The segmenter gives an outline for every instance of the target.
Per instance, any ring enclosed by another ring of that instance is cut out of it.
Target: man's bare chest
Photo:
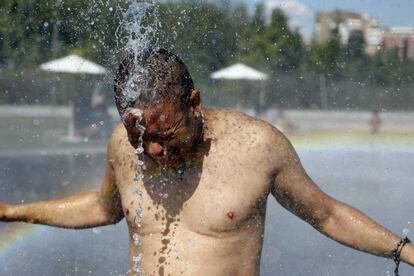
[[[173,223],[192,231],[208,235],[212,235],[237,231],[249,224],[251,220],[264,215],[264,211],[269,184],[269,177],[263,170],[250,168],[248,163],[230,157],[224,158],[213,158],[205,158],[196,166],[186,169],[178,178],[175,174],[147,173],[142,181],[134,181],[133,178],[135,173],[129,166],[117,175],[117,179],[125,215],[130,227],[136,227],[137,217],[141,215],[139,231],[143,233],[158,233],[164,231],[169,224]]]

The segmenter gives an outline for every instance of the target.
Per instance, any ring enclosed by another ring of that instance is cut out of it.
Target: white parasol
[[[256,80],[264,80],[268,79],[268,75],[262,72],[241,63],[238,63],[222,69],[212,73],[210,76],[213,79],[232,79],[237,80],[235,79]]]
[[[44,63],[39,66],[41,70],[52,72],[56,72],[78,74],[105,74],[107,69],[93,62],[76,55],[70,55],[65,57],[54,60]]]

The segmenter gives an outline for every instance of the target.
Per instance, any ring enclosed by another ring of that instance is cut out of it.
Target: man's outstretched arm
[[[108,161],[106,172],[100,192],[94,192],[65,197],[64,198],[37,202],[19,205],[11,205],[0,203],[0,221],[6,221],[11,222],[16,221],[39,224],[47,225],[66,228],[85,228],[117,223],[123,218],[120,196],[116,184],[112,165]],[[108,149],[108,160],[110,160],[111,150],[109,144]]]
[[[280,204],[290,211],[309,223],[319,231],[340,243],[358,250],[380,256],[388,257],[392,257],[392,252],[396,247],[401,238],[385,228],[378,224],[358,210],[348,205],[338,201],[330,197],[318,188],[318,187],[309,177],[304,170],[295,151],[288,141],[284,140],[279,152],[283,161],[278,165],[272,193]],[[401,260],[413,266],[414,266],[414,246],[411,244],[406,244],[401,253]]]

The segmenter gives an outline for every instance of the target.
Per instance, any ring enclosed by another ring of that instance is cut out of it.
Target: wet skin
[[[271,179],[274,173],[271,165],[258,167],[264,161],[255,158],[254,151],[264,151],[260,147],[260,129],[253,126],[243,129],[235,123],[243,119],[248,126],[251,119],[243,115],[224,111],[205,111],[206,127],[203,139],[195,150],[181,158],[181,162],[186,163],[183,167],[167,166],[164,170],[158,163],[154,156],[146,155],[143,160],[147,165],[144,181],[136,182],[132,181],[134,174],[132,149],[123,126],[116,129],[110,143],[110,147],[117,147],[117,151],[111,160],[115,173],[115,181],[122,199],[122,207],[129,226],[131,242],[133,233],[139,233],[143,239],[140,247],[132,245],[130,253],[131,268],[133,264],[132,258],[142,251],[144,256],[142,267],[149,275],[258,275],[258,271],[264,226],[266,198],[270,190]],[[135,211],[138,207],[143,210],[142,228],[135,225]],[[144,192],[142,200],[134,193],[134,187]],[[147,141],[146,152],[159,153],[150,149],[151,142]],[[183,170],[182,176],[177,177],[177,170]],[[173,138],[170,144],[176,144]],[[219,118],[226,113],[226,118]],[[150,126],[147,131],[152,131]]]
[[[343,244],[372,254],[389,257],[400,238],[376,223],[357,210],[328,196],[316,186],[303,169],[293,148],[284,135],[267,123],[236,112],[204,109],[205,129],[201,128],[201,105],[197,93],[187,109],[182,109],[170,102],[161,103],[154,107],[145,109],[142,117],[123,113],[124,124],[115,129],[108,143],[107,171],[100,192],[77,195],[60,199],[14,206],[0,203],[0,219],[4,221],[22,221],[71,228],[83,228],[116,223],[125,218],[128,224],[130,240],[130,271],[134,265],[133,257],[143,252],[142,268],[147,275],[259,275],[259,266],[263,237],[266,201],[270,193],[283,206],[310,224],[325,235]],[[144,180],[134,182],[135,170],[134,162],[137,158],[134,152],[139,134],[135,127],[137,120],[147,128],[144,138],[145,153],[142,158],[147,167]],[[401,260],[414,265],[414,247],[408,244],[402,251]],[[139,228],[135,223],[136,211],[142,209],[142,222]],[[134,245],[133,236],[137,232],[142,238],[140,246]],[[136,194],[137,190],[142,191],[142,197]],[[164,157],[165,146],[168,153]]]
[[[142,269],[150,275],[259,275],[260,256],[263,239],[266,199],[270,193],[283,205],[326,235],[349,246],[379,255],[389,255],[399,238],[377,224],[358,211],[329,197],[320,190],[305,173],[294,150],[287,139],[277,130],[266,123],[236,112],[221,110],[205,110],[205,131],[201,144],[193,151],[183,151],[182,158],[174,159],[186,164],[183,176],[178,178],[176,172],[176,163],[165,163],[167,169],[163,170],[155,156],[161,154],[163,146],[176,143],[175,138],[155,141],[147,137],[145,162],[148,166],[145,179],[134,184],[131,157],[124,158],[132,151],[125,129],[121,126],[115,132],[111,141],[118,149],[113,159],[116,183],[122,199],[122,208],[130,229],[130,238],[135,233],[142,235],[142,244],[138,247],[131,244],[130,263],[133,268],[132,258],[140,252],[144,254]],[[150,134],[154,129],[163,132],[182,118],[180,111],[167,104],[153,110],[142,119]],[[133,210],[143,208],[143,223],[141,228],[135,227]],[[144,191],[143,199],[139,201],[131,186]],[[167,114],[171,121],[160,123],[159,117]],[[189,134],[198,128],[189,129],[179,131]],[[195,144],[196,130],[190,144]]]

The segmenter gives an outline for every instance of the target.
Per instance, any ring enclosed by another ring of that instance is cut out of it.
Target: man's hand
[[[0,221],[7,221],[8,219],[7,215],[11,206],[7,204],[0,202]]]

